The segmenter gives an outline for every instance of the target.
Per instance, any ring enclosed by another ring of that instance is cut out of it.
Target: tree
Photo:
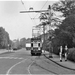
[[[7,33],[3,27],[0,27],[0,48],[6,48],[8,45],[10,41],[9,35],[8,32]]]
[[[24,48],[25,48],[26,42],[26,38],[21,38],[20,41],[20,46]]]
[[[52,5],[52,8],[55,12],[56,11],[63,13],[62,17],[68,17],[70,15],[75,14],[75,1],[73,0],[62,0],[59,2],[57,2]]]
[[[75,24],[74,26],[75,22],[75,14],[74,16],[75,12],[75,1],[73,0],[62,0],[58,2],[57,2],[52,5],[52,9],[55,11],[60,12],[63,14],[59,16],[61,17],[65,17],[65,18],[62,22],[58,27],[59,28],[55,30],[56,37],[58,37],[60,41],[65,41],[69,44],[73,45],[72,44],[72,42],[75,42]],[[62,35],[62,39],[61,37]],[[64,35],[64,36],[63,37],[63,35]],[[67,36],[67,39],[66,38]],[[68,42],[68,40],[69,40],[69,41]],[[64,43],[65,42],[63,42],[63,43]],[[70,44],[70,42],[71,42],[71,43]],[[65,40],[65,39],[66,39],[66,40]]]
[[[45,25],[45,27],[48,25],[50,26],[50,28],[58,27],[60,23],[61,24],[62,20],[59,19],[51,8],[50,12],[47,13],[45,12],[45,13],[42,13],[40,14],[40,21],[43,23],[44,22],[45,24],[42,24],[42,25]],[[51,12],[51,13],[50,12]],[[50,13],[50,14],[49,13]],[[41,26],[41,25],[40,25]]]
[[[65,21],[64,19],[62,23],[59,27],[59,29],[56,29],[55,32],[56,37],[59,38],[60,42],[60,46],[62,44],[68,44],[71,48],[74,43],[75,45],[75,15],[70,15],[69,17],[65,18]]]
[[[70,39],[71,37],[74,44],[75,43],[74,38],[75,40],[75,15],[71,15],[65,19],[62,23],[59,28],[69,35]]]

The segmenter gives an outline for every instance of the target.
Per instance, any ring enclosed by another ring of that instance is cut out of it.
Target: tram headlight
[[[40,47],[38,47],[38,50],[40,50]]]

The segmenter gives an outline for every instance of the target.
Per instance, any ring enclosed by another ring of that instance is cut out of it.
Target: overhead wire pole
[[[43,44],[44,52],[45,54],[45,23],[43,26],[43,31],[44,43]]]
[[[48,42],[50,42],[49,45],[49,58],[52,58],[52,50],[51,39],[50,32],[51,20],[51,8],[50,4],[48,8],[49,12],[49,19],[48,17],[49,25],[49,37],[50,41]]]

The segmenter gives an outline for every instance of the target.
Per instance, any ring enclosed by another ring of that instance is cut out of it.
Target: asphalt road
[[[4,74],[8,75],[15,74],[25,74],[23,75],[27,74],[25,75],[29,74],[31,75],[34,74],[50,74],[48,75],[53,74],[75,74],[75,71],[64,68],[54,63],[48,59],[43,56],[44,55],[40,56],[31,56],[30,51],[24,50],[26,49],[21,49],[21,50],[14,52],[9,52],[1,54],[0,55],[0,74]]]

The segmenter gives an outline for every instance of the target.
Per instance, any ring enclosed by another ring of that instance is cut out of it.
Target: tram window
[[[33,43],[31,43],[31,47],[33,47]]]
[[[40,43],[38,43],[39,48],[40,47]]]

